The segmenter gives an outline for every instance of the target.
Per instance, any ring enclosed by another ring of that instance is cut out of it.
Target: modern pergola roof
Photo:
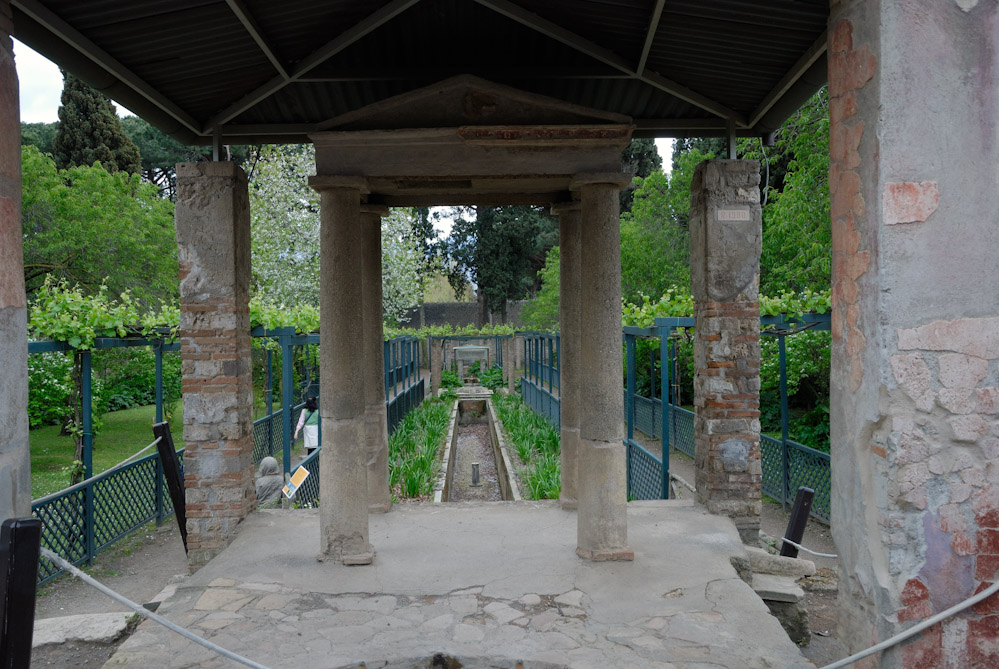
[[[322,2],[313,0],[12,0],[16,37],[184,143],[208,143],[218,127],[225,143],[303,142],[317,124],[377,102],[465,73],[530,92],[634,119],[637,136],[700,136],[725,134],[731,122],[739,134],[768,134],[825,82],[828,0],[349,0]]]

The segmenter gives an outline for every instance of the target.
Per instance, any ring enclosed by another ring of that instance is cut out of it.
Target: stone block
[[[816,570],[814,562],[804,559],[786,557],[772,554],[765,550],[757,547],[747,546],[746,549],[752,570],[756,574],[766,574],[789,577],[793,579],[814,575]]]
[[[756,572],[754,569],[753,582],[753,589],[760,597],[766,601],[793,602],[800,602],[804,600],[804,591],[796,582],[794,577]]]

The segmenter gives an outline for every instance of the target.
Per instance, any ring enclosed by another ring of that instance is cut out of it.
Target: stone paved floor
[[[320,667],[455,666],[430,662],[437,653],[457,658],[464,667],[527,667],[811,667],[749,587],[739,579],[729,560],[744,555],[733,524],[689,503],[660,501],[629,504],[629,538],[637,556],[634,563],[589,563],[574,556],[576,515],[549,503],[494,503],[398,506],[388,515],[371,517],[371,540],[378,553],[373,566],[347,567],[316,561],[319,517],[312,511],[261,511],[246,520],[235,542],[211,563],[187,579],[160,608],[160,613],[229,649],[268,666]],[[147,620],[105,666],[210,667],[237,666]]]

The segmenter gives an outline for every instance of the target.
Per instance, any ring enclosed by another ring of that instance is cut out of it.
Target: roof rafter
[[[178,106],[147,82],[36,0],[12,0],[11,4],[49,31],[71,46],[83,56],[91,60],[151,102],[179,123],[196,134],[201,134],[197,120]]]
[[[266,39],[260,26],[243,0],[226,0],[227,4],[273,66],[280,76],[287,80],[289,76],[287,70],[281,62],[270,44]]]
[[[508,0],[474,0],[479,4],[507,17],[617,69],[639,80],[720,117],[735,120],[737,124],[745,124],[745,116],[720,103],[654,72],[639,73],[627,59],[611,51]]]
[[[650,17],[649,25],[642,53],[635,71],[640,74],[644,74],[649,54],[660,22],[665,0],[657,0],[656,4]]]
[[[274,93],[297,80],[316,67],[348,47],[419,2],[421,0],[393,0],[328,42],[305,58],[285,77],[277,76],[227,107],[207,121],[199,134],[205,134],[215,127],[225,123]]]
[[[772,107],[825,52],[827,48],[828,31],[823,31],[816,41],[804,53],[770,92],[766,95],[761,103],[750,116],[748,123],[749,127],[754,127]]]

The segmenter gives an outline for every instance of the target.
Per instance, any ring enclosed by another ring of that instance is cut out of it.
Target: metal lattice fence
[[[118,469],[101,474],[64,490],[32,502],[32,515],[42,521],[42,545],[76,565],[87,562],[117,541],[153,520],[160,522],[174,513],[159,463],[159,455],[154,453]],[[43,557],[39,564],[39,585],[49,581],[62,571]],[[184,451],[178,451],[178,458],[182,460]]]
[[[637,500],[662,499],[662,463],[661,458],[656,456],[634,441],[626,441],[629,498]]]

